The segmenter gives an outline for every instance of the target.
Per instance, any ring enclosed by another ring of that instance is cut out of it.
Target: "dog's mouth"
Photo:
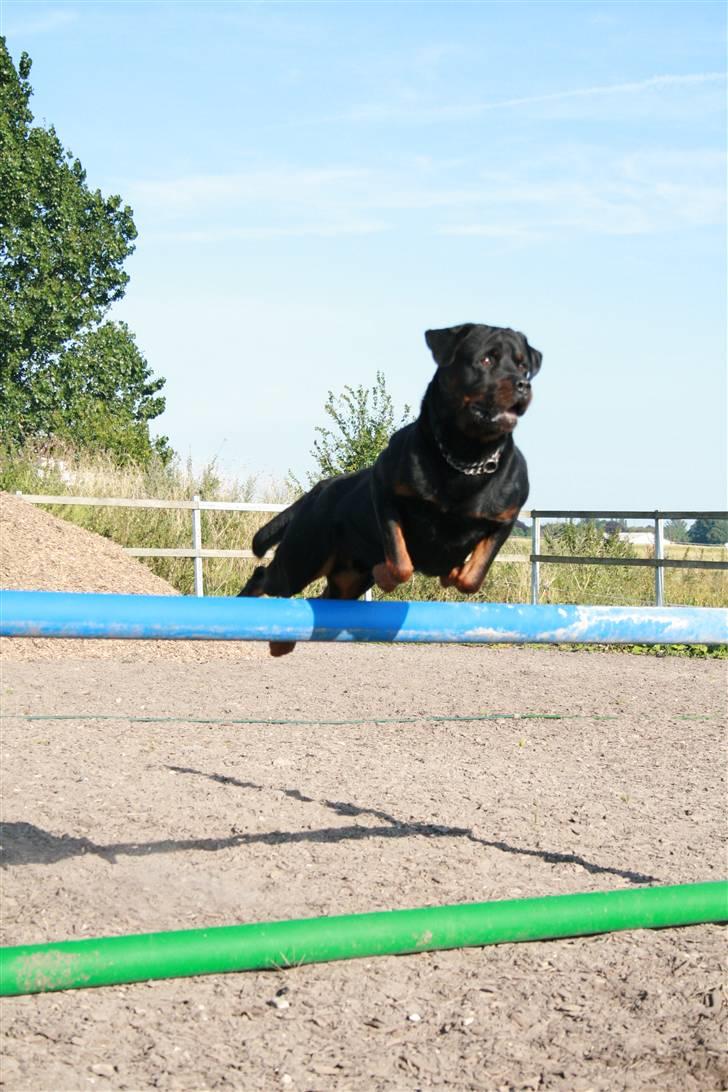
[[[505,409],[497,409],[495,413],[486,404],[479,402],[472,402],[469,407],[478,422],[483,425],[494,427],[500,432],[510,432],[514,430],[520,417],[525,413],[528,403],[518,402]]]
[[[518,423],[518,414],[516,406],[508,410],[500,411],[491,418],[492,422],[496,425],[503,431],[513,431]]]

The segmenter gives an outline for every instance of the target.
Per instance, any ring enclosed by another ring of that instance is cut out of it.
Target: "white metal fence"
[[[728,519],[728,512],[621,511],[591,510],[582,511],[533,510],[526,514],[532,518],[532,550],[529,559],[531,566],[531,602],[535,604],[539,602],[540,564],[544,562],[551,564],[580,564],[615,565],[633,567],[650,567],[654,569],[655,589],[655,603],[659,606],[664,605],[664,572],[666,568],[703,569],[728,569],[728,562],[697,559],[669,559],[665,557],[664,521],[675,519]],[[602,519],[621,520],[626,519],[649,520],[654,522],[654,556],[650,558],[624,558],[541,554],[541,528],[543,519],[565,519]]]
[[[532,520],[532,549],[530,554],[498,554],[498,561],[531,565],[531,603],[538,604],[540,592],[540,564],[587,564],[653,568],[655,580],[655,604],[664,605],[664,573],[666,568],[728,570],[728,562],[697,559],[669,559],[665,557],[664,521],[674,519],[711,519],[728,520],[728,512],[707,512],[572,510],[533,510],[520,512],[521,518]],[[197,494],[189,501],[149,499],[83,497],[68,495],[24,494],[18,491],[17,495],[34,504],[76,505],[181,510],[191,511],[192,543],[190,549],[144,548],[127,547],[125,552],[136,557],[168,557],[193,559],[194,572],[194,594],[201,597],[204,593],[203,561],[208,558],[230,558],[251,559],[256,557],[250,549],[230,550],[206,549],[202,546],[202,511],[275,513],[283,510],[287,505],[275,504],[217,501],[205,501]],[[543,519],[600,519],[653,521],[654,525],[654,556],[650,558],[625,558],[544,554],[540,552]]]

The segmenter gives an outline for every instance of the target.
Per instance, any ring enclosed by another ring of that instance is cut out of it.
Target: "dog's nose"
[[[516,392],[519,396],[524,397],[531,391],[531,385],[530,381],[523,379],[519,379],[515,385]]]

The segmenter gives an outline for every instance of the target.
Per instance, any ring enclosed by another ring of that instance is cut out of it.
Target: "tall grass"
[[[650,605],[655,603],[655,577],[653,568],[624,565],[595,565],[541,562],[540,567],[540,603],[608,605]],[[442,590],[439,581],[416,574],[409,583],[392,594],[401,599],[454,600],[476,599],[481,601],[525,603],[531,600],[531,573],[529,564],[497,560],[480,591],[475,597],[467,597],[451,589]],[[581,524],[563,524],[557,531],[545,531],[542,542],[542,554],[604,557],[612,559],[655,556],[651,549],[633,546],[614,537],[605,538],[593,525]],[[666,569],[665,574],[665,602],[672,605],[721,606],[728,604],[728,571]],[[728,549],[716,547],[672,546],[666,550],[668,558],[728,561]],[[520,555],[527,559],[531,551],[531,538],[511,538],[503,545],[502,556]]]
[[[29,446],[20,452],[0,454],[0,489],[13,492],[143,499],[190,500],[196,493],[206,500],[285,503],[293,497],[291,483],[260,482],[254,475],[241,480],[225,480],[213,461],[199,471],[179,461],[120,467],[104,454],[78,453],[68,446],[57,446],[50,450]],[[640,605],[654,604],[654,569],[633,567],[541,563],[541,602]],[[57,515],[127,547],[188,548],[191,544],[191,516],[188,510],[135,509],[58,505],[47,507]],[[589,524],[579,523],[544,530],[542,553],[620,558],[647,556],[652,552],[608,537]],[[728,603],[728,571],[665,570],[666,602],[673,604],[712,606]],[[270,517],[262,513],[202,512],[202,545],[209,549],[248,549],[255,530]],[[530,565],[497,560],[476,600],[527,603],[530,598]],[[206,594],[236,595],[255,563],[239,559],[206,559],[203,563]],[[193,568],[191,559],[144,558],[144,562],[181,592],[188,595],[193,589]],[[452,589],[443,590],[438,580],[417,574],[394,594],[401,599],[458,600],[467,598]],[[669,546],[668,557],[728,560],[728,550],[716,547]],[[510,538],[503,548],[501,556],[530,555],[530,538]]]

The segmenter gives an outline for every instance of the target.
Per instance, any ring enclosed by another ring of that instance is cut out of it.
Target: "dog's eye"
[[[491,367],[494,362],[492,357],[489,355],[485,355],[480,361],[481,366],[486,367]]]

